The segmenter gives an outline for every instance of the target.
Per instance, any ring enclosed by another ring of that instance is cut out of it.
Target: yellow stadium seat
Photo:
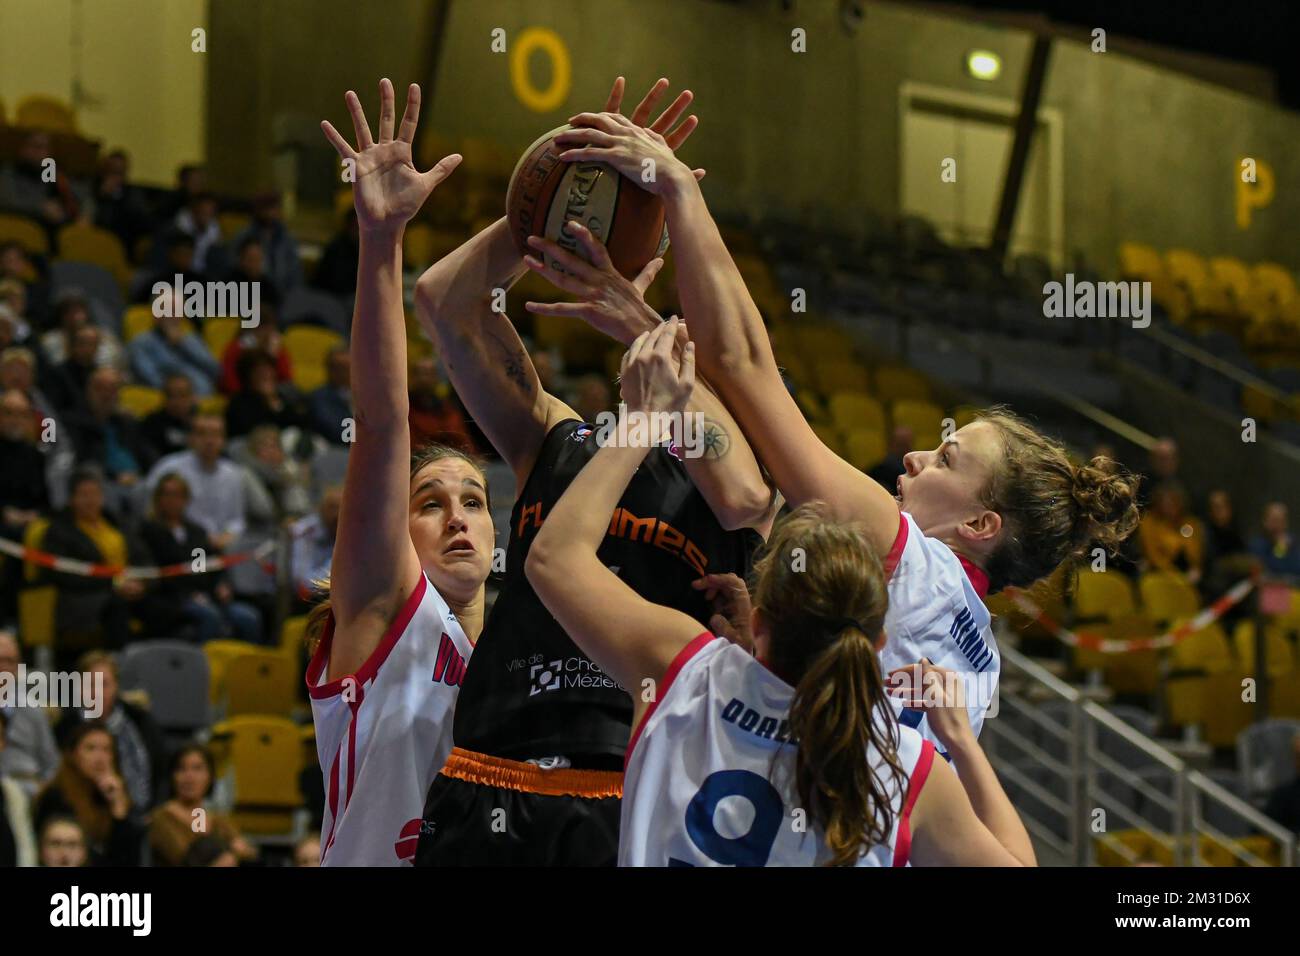
[[[886,428],[886,418],[884,408],[878,400],[865,392],[851,391],[840,391],[830,396],[827,406],[831,419],[835,425],[846,432],[851,429],[869,429],[883,434]]]
[[[1077,577],[1074,601],[1076,616],[1083,621],[1099,619],[1109,621],[1132,616],[1136,613],[1136,604],[1131,580],[1121,572],[1112,570],[1097,572],[1087,566],[1080,568]]]
[[[49,518],[37,518],[29,523],[23,531],[23,547],[33,550],[41,550],[45,534],[48,529],[49,523]],[[34,582],[40,579],[41,567],[30,562],[24,562],[24,580],[28,582]]]
[[[870,428],[853,428],[844,430],[843,449],[843,458],[861,471],[868,471],[884,460],[887,452],[886,438],[882,430]]]
[[[1202,726],[1206,742],[1216,749],[1233,747],[1237,738],[1251,723],[1256,717],[1258,706],[1254,701],[1243,700],[1243,680],[1247,675],[1236,666],[1209,675],[1205,682],[1205,701],[1202,717]]]
[[[216,394],[199,399],[198,404],[198,413],[205,415],[213,415],[225,418],[224,417],[228,402],[228,398],[224,395],[219,394]]]
[[[15,111],[15,125],[39,129],[50,132],[75,134],[77,130],[74,112],[68,104],[52,97],[41,95],[31,95],[18,102]]]
[[[1295,654],[1292,645],[1281,628],[1275,625],[1264,627],[1266,664],[1269,676],[1275,678],[1287,677],[1295,668]],[[1256,667],[1256,629],[1254,621],[1247,619],[1239,622],[1233,630],[1232,640],[1237,659],[1247,674],[1254,674]]]
[[[287,329],[283,334],[283,342],[291,361],[293,373],[293,383],[303,393],[309,392],[325,384],[327,376],[325,361],[330,351],[345,342],[337,332],[317,327],[296,325]]]
[[[1158,624],[1164,625],[1176,620],[1189,618],[1195,615],[1199,608],[1199,600],[1195,590],[1179,572],[1149,572],[1140,576],[1139,583],[1143,614],[1150,620]]]
[[[298,777],[304,765],[302,739],[298,726],[287,718],[243,715],[223,721],[213,728],[213,746],[218,758],[219,774],[232,778],[234,786],[233,818],[236,825],[246,834],[265,834],[287,833],[292,825],[292,814],[302,803]]]
[[[1165,268],[1157,250],[1145,244],[1130,242],[1120,244],[1119,251],[1120,272],[1125,279],[1142,279],[1150,281],[1155,277],[1164,273]]]
[[[1227,636],[1219,623],[1212,623],[1175,643],[1170,652],[1171,665],[1176,669],[1197,670],[1206,673],[1219,673],[1227,670],[1233,666],[1233,659]]]
[[[1074,666],[1081,670],[1101,670],[1105,685],[1117,693],[1151,695],[1155,693],[1160,679],[1159,651],[1153,650],[1131,650],[1120,653],[1104,653],[1094,650],[1075,647],[1073,651]],[[1141,617],[1130,616],[1076,625],[1076,631],[1110,640],[1130,640],[1154,636],[1159,629]]]
[[[297,661],[305,648],[305,635],[308,619],[307,614],[287,617],[282,624],[279,643],[280,652],[286,656],[292,661]]]
[[[1204,259],[1199,254],[1185,249],[1176,248],[1165,251],[1164,260],[1167,273],[1174,281],[1189,285],[1203,281],[1208,278],[1208,270]]]
[[[797,404],[809,422],[827,422],[830,418],[830,414],[825,403],[813,392],[807,389],[801,389],[796,392],[795,399]]]
[[[211,355],[221,360],[229,343],[240,334],[240,319],[233,317],[212,317],[205,320],[203,326],[203,337]]]
[[[1259,262],[1252,267],[1251,274],[1255,287],[1262,290],[1279,304],[1296,298],[1298,294],[1295,280],[1291,272],[1276,262]]]
[[[122,410],[137,419],[145,417],[158,409],[163,405],[164,397],[161,390],[141,385],[123,385],[119,391],[119,404]]]
[[[225,711],[228,716],[251,714],[290,716],[296,703],[294,688],[295,664],[278,651],[258,649],[234,657],[227,662],[225,674]]]
[[[16,241],[29,253],[37,255],[46,255],[49,250],[48,234],[38,223],[22,216],[0,213],[0,241]]]
[[[922,374],[914,369],[898,366],[883,366],[875,369],[875,393],[884,401],[903,399],[927,401],[931,398],[931,389],[929,383]]]
[[[1228,289],[1237,303],[1243,303],[1249,296],[1254,284],[1249,270],[1245,263],[1235,257],[1220,256],[1209,259],[1209,269],[1211,276]]]
[[[824,359],[819,362],[810,359],[812,375],[808,385],[817,389],[823,396],[845,391],[870,392],[870,376],[866,367],[850,359],[837,358],[829,360]]]
[[[122,331],[122,340],[126,344],[136,337],[154,328],[155,324],[155,317],[150,305],[137,304],[128,307],[123,316]]]
[[[255,653],[263,649],[258,645],[244,641],[229,639],[218,639],[204,643],[203,649],[209,665],[210,685],[210,701],[216,705],[224,699],[226,692],[226,674],[231,661],[244,654]]]
[[[853,351],[853,345],[847,334],[837,327],[824,324],[799,325],[791,322],[791,332],[794,342],[795,350],[814,368],[831,358],[841,359],[850,356]]]
[[[62,228],[58,234],[58,245],[59,257],[66,260],[90,262],[106,269],[115,276],[124,289],[130,280],[131,272],[125,251],[119,238],[107,230],[84,223],[74,223]]]
[[[914,448],[936,448],[940,442],[946,413],[941,407],[929,401],[920,399],[897,399],[890,404],[890,417],[892,425],[896,427],[902,425],[911,427],[914,433]]]

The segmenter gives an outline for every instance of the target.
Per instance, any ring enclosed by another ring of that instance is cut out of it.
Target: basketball
[[[537,254],[526,244],[529,236],[543,236],[577,255],[583,254],[564,224],[573,219],[585,225],[606,247],[615,268],[630,280],[652,259],[664,252],[668,244],[662,200],[619,174],[608,165],[597,162],[561,162],[557,156],[565,150],[555,145],[554,138],[572,127],[565,125],[544,134],[526,149],[513,170],[507,193],[507,215],[511,234],[521,254]],[[547,264],[560,268],[553,260]]]

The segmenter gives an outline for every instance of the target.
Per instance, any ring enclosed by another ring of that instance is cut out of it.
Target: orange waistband
[[[478,753],[454,747],[441,772],[446,776],[481,785],[493,786],[550,796],[575,796],[589,798],[622,797],[623,774],[615,771],[578,770],[566,768],[549,770],[542,769],[536,765]]]

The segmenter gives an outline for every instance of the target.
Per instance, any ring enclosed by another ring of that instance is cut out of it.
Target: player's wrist
[[[691,168],[680,162],[674,162],[664,173],[659,195],[666,205],[683,201],[698,192],[698,183]]]

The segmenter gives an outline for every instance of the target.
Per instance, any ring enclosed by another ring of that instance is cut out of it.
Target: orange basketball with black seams
[[[564,225],[572,219],[582,223],[606,247],[615,268],[628,279],[635,277],[647,263],[668,248],[663,201],[602,162],[562,162],[558,157],[564,148],[555,146],[555,137],[573,127],[565,125],[543,134],[523,153],[512,174],[507,195],[507,216],[511,234],[519,253],[537,255],[526,243],[530,235],[549,238],[576,255],[583,256],[580,247]],[[547,264],[560,269],[553,260]]]

